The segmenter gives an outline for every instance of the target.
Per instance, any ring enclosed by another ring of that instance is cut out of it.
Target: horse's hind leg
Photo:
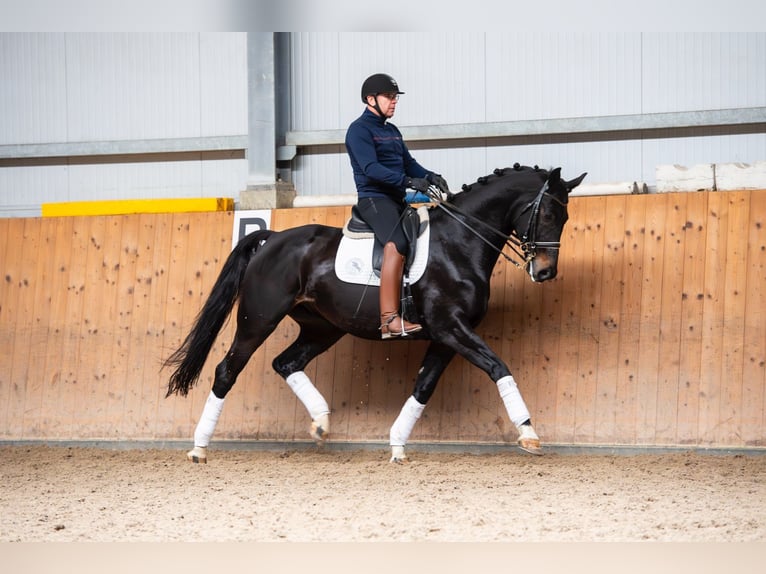
[[[205,403],[202,414],[195,429],[193,449],[187,453],[187,458],[191,461],[197,463],[207,463],[207,448],[221,414],[225,398],[233,386],[238,376],[245,366],[252,355],[274,329],[272,329],[255,337],[251,336],[243,338],[238,329],[238,331],[230,348],[223,360],[216,366],[214,383]]]
[[[344,333],[322,319],[307,314],[295,313],[293,317],[302,327],[297,339],[273,361],[272,365],[275,371],[281,375],[307,410],[311,418],[310,436],[320,444],[329,437],[329,419],[330,409],[328,403],[303,370],[311,360],[332,346]]]

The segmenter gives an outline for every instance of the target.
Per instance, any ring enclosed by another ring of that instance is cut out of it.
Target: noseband
[[[531,210],[525,233],[519,239],[514,226],[509,236],[492,227],[476,217],[459,210],[453,205],[437,199],[437,205],[483,241],[501,254],[506,260],[512,262],[517,268],[525,269],[532,261],[536,257],[538,248],[559,250],[561,241],[537,241],[537,234],[540,206],[544,196],[547,196],[560,205],[566,207],[568,202],[560,200],[548,191],[549,187],[546,181],[534,199],[521,210],[515,219],[514,223],[522,216]],[[504,238],[504,246],[508,246],[522,261],[519,262],[496,247],[477,230],[456,216],[455,213],[459,213],[465,218],[471,219],[476,222],[495,235]]]

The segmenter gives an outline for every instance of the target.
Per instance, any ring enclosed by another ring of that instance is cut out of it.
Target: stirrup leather
[[[405,320],[399,316],[398,312],[391,312],[389,313],[381,314],[382,323],[379,329],[381,332],[381,338],[386,339],[394,337],[403,337],[422,330],[422,326],[418,324],[412,324],[408,327],[405,327]],[[396,318],[400,318],[401,330],[391,330],[390,325]]]

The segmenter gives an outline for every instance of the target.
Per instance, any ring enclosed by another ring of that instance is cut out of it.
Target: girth
[[[408,276],[409,269],[415,257],[417,246],[417,239],[425,230],[429,221],[421,221],[416,209],[407,205],[401,218],[402,228],[408,243],[407,254],[405,260],[404,273]],[[344,227],[343,232],[345,236],[354,239],[374,237],[374,232],[367,222],[362,218],[357,205],[353,205],[350,218]],[[373,245],[372,266],[375,275],[379,277],[383,254],[383,244],[376,238]]]

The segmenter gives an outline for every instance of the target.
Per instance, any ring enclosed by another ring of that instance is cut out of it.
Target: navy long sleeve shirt
[[[407,177],[421,178],[430,173],[412,157],[397,127],[366,108],[361,116],[351,123],[346,133],[345,144],[350,160],[359,198],[388,196],[400,201],[405,201],[405,182]]]

